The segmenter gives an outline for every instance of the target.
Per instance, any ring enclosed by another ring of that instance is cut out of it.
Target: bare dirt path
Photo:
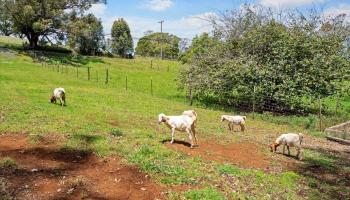
[[[194,157],[199,156],[206,160],[212,161],[216,161],[222,163],[228,162],[245,168],[257,168],[264,169],[268,167],[270,163],[270,159],[265,155],[262,152],[260,147],[252,143],[234,143],[223,145],[219,144],[214,141],[201,141],[200,146],[194,149],[189,148],[190,144],[186,142],[178,141],[171,145],[168,141],[164,141],[165,145],[169,148],[179,152],[181,152]]]
[[[9,157],[16,161],[18,168],[14,170],[4,169],[0,169],[0,176],[4,178],[8,182],[8,186],[12,196],[20,200],[28,200],[32,199],[39,200],[49,200],[67,199],[71,200],[80,199],[98,199],[102,200],[107,199],[153,199],[165,199],[165,195],[161,192],[163,188],[151,181],[148,175],[139,171],[137,167],[126,165],[121,162],[121,158],[114,157],[103,159],[93,155],[95,154],[76,151],[60,150],[56,144],[50,142],[46,143],[41,143],[33,145],[25,135],[17,134],[0,135],[0,158]]]

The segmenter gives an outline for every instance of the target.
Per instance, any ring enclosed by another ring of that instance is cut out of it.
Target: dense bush
[[[246,6],[242,9],[234,12],[223,13],[221,17],[212,20],[215,29],[214,34],[209,43],[206,35],[197,38],[188,52],[181,58],[188,65],[183,69],[179,78],[181,87],[185,87],[193,93],[193,97],[207,103],[217,103],[225,105],[232,105],[244,109],[252,109],[254,103],[256,110],[297,113],[308,113],[316,99],[332,95],[337,91],[339,84],[349,72],[348,48],[344,42],[349,31],[343,17],[339,16],[331,19],[323,19],[313,11],[308,17],[294,13],[288,13],[289,19],[276,20],[272,12],[261,7],[255,7],[253,10],[250,6]]]

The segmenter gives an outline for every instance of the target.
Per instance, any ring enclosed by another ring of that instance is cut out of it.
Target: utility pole
[[[161,22],[157,22],[160,23],[161,27],[161,58],[163,61],[163,33],[162,35],[163,31],[163,26],[164,20],[159,21]]]

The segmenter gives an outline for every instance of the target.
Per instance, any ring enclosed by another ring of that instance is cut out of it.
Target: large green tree
[[[67,27],[68,39],[68,43],[71,48],[80,53],[86,55],[96,55],[101,54],[105,47],[105,43],[102,23],[99,19],[97,19],[92,13],[82,17],[78,17],[73,14],[70,17],[70,21]]]
[[[44,37],[53,34],[63,34],[62,31],[64,24],[66,18],[68,14],[67,10],[78,10],[82,12],[90,7],[91,1],[89,0],[21,0],[0,0],[2,7],[1,13],[10,16],[10,20],[12,24],[14,33],[24,34],[30,43],[30,47],[35,48],[38,46],[38,42],[40,37]]]
[[[136,52],[138,55],[147,56],[157,57],[160,56],[161,52],[161,46],[163,46],[163,57],[173,59],[178,57],[179,53],[179,46],[180,38],[174,35],[167,33],[153,33],[143,37],[139,40],[136,48]]]
[[[348,26],[342,17],[323,19],[320,14],[312,13],[306,16],[299,13],[286,13],[291,18],[287,21],[276,19],[274,13],[263,8],[253,9],[246,7],[241,10],[230,12],[213,22],[215,30],[213,37],[202,36],[194,39],[192,46],[183,58],[187,64],[182,71],[179,79],[182,86],[190,90],[194,97],[206,103],[216,103],[234,106],[244,109],[252,109],[254,104],[256,110],[281,112],[302,113],[311,111],[314,103],[319,98],[327,97],[336,93],[340,83],[349,73],[348,46],[343,44],[349,34]]]
[[[119,18],[118,20],[114,21],[111,32],[112,42],[112,51],[122,57],[124,57],[128,51],[134,50],[133,49],[133,40],[132,38],[130,29],[127,23],[123,18]]]
[[[5,6],[4,2],[0,1],[0,34],[7,36],[11,35],[13,33],[12,28],[13,23],[12,25],[11,17],[8,12],[4,12],[5,10]]]

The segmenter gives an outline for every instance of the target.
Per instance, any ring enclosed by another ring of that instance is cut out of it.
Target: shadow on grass
[[[310,187],[318,191],[318,194],[315,194],[315,197],[320,196],[324,199],[345,199],[350,196],[350,168],[349,170],[350,162],[350,153],[345,150],[341,152],[330,151],[319,147],[316,149],[309,149],[308,152],[309,155],[305,155],[303,164],[299,165],[296,170],[300,174],[307,178],[309,187]]]
[[[58,64],[63,65],[82,66],[86,65],[90,63],[94,64],[99,63],[106,63],[100,57],[96,57],[79,55],[72,55],[70,50],[64,48],[54,47],[41,47],[37,50],[32,50],[23,48],[23,46],[13,45],[15,46],[8,45],[4,45],[0,44],[0,48],[1,52],[9,51],[13,51],[23,55],[31,57],[34,61],[44,62],[57,65]]]
[[[41,51],[35,50],[31,50],[33,51],[24,51],[20,53],[24,54],[24,55],[32,57],[33,60],[36,60],[40,62],[45,62],[51,64],[69,65],[76,66],[82,66],[86,65],[90,63],[94,64],[99,63],[103,63],[105,62],[101,59],[103,58],[96,57],[92,57],[80,55],[74,55],[66,53],[50,52]]]
[[[187,147],[191,147],[191,144],[189,142],[183,141],[174,140],[174,144],[177,144],[182,145]],[[164,140],[162,142],[163,144],[170,143],[171,140],[169,139]]]

